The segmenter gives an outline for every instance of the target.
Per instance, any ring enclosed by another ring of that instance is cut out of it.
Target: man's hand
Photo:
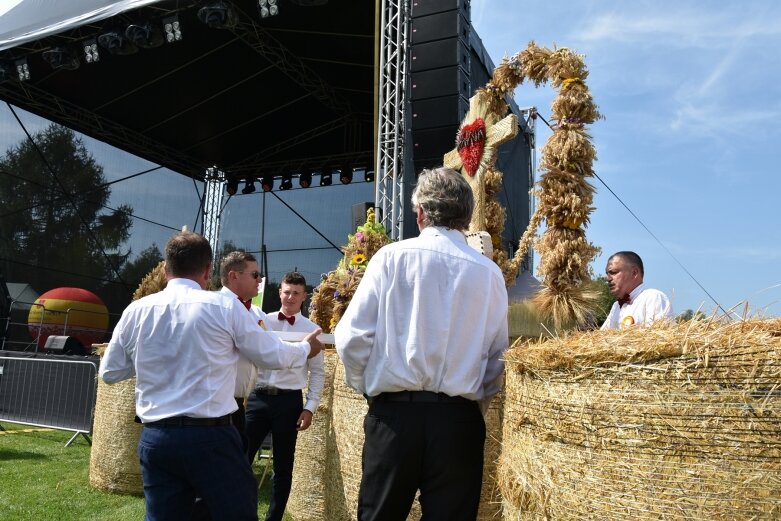
[[[304,409],[301,414],[296,424],[296,430],[300,432],[306,430],[311,424],[313,413],[308,410]]]
[[[323,349],[323,345],[317,338],[318,335],[322,333],[322,330],[319,328],[309,334],[303,339],[310,344],[310,352],[307,358],[311,358],[317,355]]]

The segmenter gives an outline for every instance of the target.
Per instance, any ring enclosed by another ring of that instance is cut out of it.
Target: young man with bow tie
[[[601,329],[624,329],[638,324],[646,326],[658,320],[672,320],[674,316],[671,304],[668,297],[661,291],[645,287],[643,283],[644,271],[642,259],[636,253],[629,251],[622,251],[614,254],[609,258],[606,269],[607,280],[611,293],[618,299],[613,305]]]
[[[249,398],[247,408],[247,432],[249,439],[248,457],[251,464],[266,435],[272,432],[274,470],[271,500],[265,521],[277,521],[282,519],[291,489],[295,450],[298,432],[305,430],[311,425],[313,414],[317,407],[324,384],[324,359],[322,353],[310,359],[305,366],[292,370],[259,370],[255,388]],[[268,314],[266,322],[268,328],[275,331],[308,333],[318,329],[317,325],[301,314],[301,307],[307,296],[305,278],[298,271],[285,274],[279,289],[281,308],[278,312]],[[305,404],[301,392],[305,386],[308,390]]]

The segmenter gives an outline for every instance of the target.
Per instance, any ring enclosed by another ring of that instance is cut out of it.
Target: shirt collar
[[[433,226],[428,226],[420,232],[420,237],[429,236],[435,236],[440,235],[446,237],[452,241],[457,242],[466,243],[466,237],[463,231],[443,227]]]
[[[631,302],[634,302],[638,295],[642,292],[644,288],[644,284],[639,284],[635,289],[631,291],[629,295]]]
[[[219,291],[235,297],[238,298],[238,294],[237,296],[231,289],[226,286],[222,286],[220,290]]]
[[[200,285],[195,281],[191,279],[185,278],[174,278],[167,282],[166,288],[173,287],[186,287],[194,289],[202,289]]]

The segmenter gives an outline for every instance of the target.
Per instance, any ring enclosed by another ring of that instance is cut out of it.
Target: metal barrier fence
[[[99,359],[95,357],[73,357],[7,352],[1,352],[0,357],[0,421],[66,430],[75,432],[65,446],[69,446],[80,433],[90,444],[96,394]]]

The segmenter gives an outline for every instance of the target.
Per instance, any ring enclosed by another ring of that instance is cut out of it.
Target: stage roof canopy
[[[258,0],[208,1],[91,0],[49,1],[20,0],[0,17],[0,99],[189,176],[202,179],[208,167],[216,166],[232,177],[243,178],[338,167],[372,168],[374,155],[375,9],[374,1],[277,0],[278,15],[262,17]],[[182,40],[168,41],[164,27],[177,19]],[[97,43],[98,60],[85,54],[90,43]],[[127,47],[134,35],[146,36],[134,48]],[[29,71],[29,79],[18,80],[19,69]]]

